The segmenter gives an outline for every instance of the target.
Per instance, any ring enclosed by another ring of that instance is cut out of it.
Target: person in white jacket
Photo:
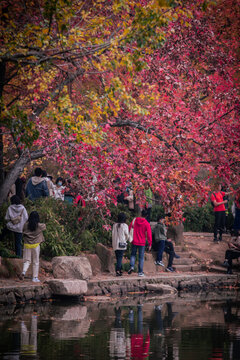
[[[118,222],[113,225],[112,234],[112,247],[115,252],[117,264],[116,262],[116,276],[122,276],[122,260],[124,253],[124,252],[127,248],[127,242],[129,238],[129,231],[128,226],[126,223],[126,215],[123,213],[119,213],[118,218]]]
[[[5,217],[6,222],[7,220],[7,229],[13,232],[14,233],[15,243],[15,252],[18,257],[22,257],[22,240],[23,234],[22,236],[23,227],[25,223],[28,219],[28,214],[24,206],[20,203],[20,199],[17,195],[13,195],[10,200],[11,204],[8,208]]]

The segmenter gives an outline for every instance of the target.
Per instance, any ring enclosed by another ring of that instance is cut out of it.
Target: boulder
[[[102,244],[100,243],[98,243],[96,247],[96,253],[98,256],[101,262],[102,271],[107,272],[114,273],[115,271],[115,255],[113,249],[108,248]]]
[[[92,270],[93,276],[95,276],[100,274],[102,270],[101,262],[97,254],[86,254],[86,256],[88,259],[90,263]]]
[[[85,294],[87,291],[87,282],[83,280],[69,279],[51,279],[46,282],[50,288],[53,295],[75,296],[79,296]]]
[[[156,283],[154,284],[147,284],[146,287],[148,291],[151,291],[159,293],[162,295],[168,295],[175,294],[177,293],[177,289],[171,286],[163,284]]]
[[[92,269],[89,260],[84,256],[61,256],[59,257],[54,257],[52,260],[52,264],[53,274],[54,278],[61,279],[76,279],[87,280],[92,277]]]

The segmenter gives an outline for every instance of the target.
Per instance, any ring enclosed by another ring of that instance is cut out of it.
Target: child
[[[159,216],[158,218],[158,222],[154,228],[154,232],[155,240],[157,244],[157,258],[155,262],[156,265],[164,266],[164,262],[163,264],[162,259],[163,251],[165,251],[168,255],[169,253],[168,267],[167,265],[166,271],[173,272],[174,270],[172,267],[174,257],[176,258],[180,258],[180,256],[176,254],[174,250],[174,246],[171,240],[172,239],[167,239],[167,229],[165,224],[165,220],[164,216]]]
[[[34,211],[30,215],[27,224],[26,222],[23,229],[24,241],[23,266],[23,270],[21,276],[20,274],[20,279],[23,280],[26,273],[32,260],[33,264],[33,275],[32,282],[40,282],[39,278],[38,280],[39,265],[40,243],[44,241],[43,231],[46,229],[46,225],[40,222],[39,216],[38,212]]]
[[[13,232],[14,233],[15,243],[15,252],[18,257],[22,257],[22,235],[23,227],[25,223],[28,219],[28,215],[26,210],[25,207],[21,204],[21,200],[20,199],[17,195],[13,195],[10,200],[12,204],[8,207],[5,218],[8,222],[7,223],[7,229]]]
[[[127,242],[129,237],[129,233],[128,226],[126,223],[126,216],[123,212],[118,215],[118,223],[113,224],[112,237],[112,246],[115,252],[117,264],[116,265],[116,276],[122,276],[122,260],[125,249],[126,250],[127,246]]]

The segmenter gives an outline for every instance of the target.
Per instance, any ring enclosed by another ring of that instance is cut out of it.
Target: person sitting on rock
[[[167,238],[167,228],[165,224],[165,216],[158,216],[158,221],[154,229],[155,240],[157,244],[157,258],[155,262],[155,265],[163,266],[164,267],[165,266],[162,260],[163,251],[165,251],[169,256],[168,265],[166,269],[166,271],[171,272],[175,271],[174,270],[172,266],[174,257],[175,258],[180,258],[180,256],[175,253],[174,247],[173,243],[171,239]]]
[[[238,259],[240,256],[240,236],[238,236],[228,243],[230,249],[226,251],[225,256],[224,266],[227,267],[227,274],[232,274],[232,260],[234,259]]]

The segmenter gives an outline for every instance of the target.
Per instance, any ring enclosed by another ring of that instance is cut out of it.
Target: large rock
[[[102,269],[101,261],[100,260],[97,254],[86,254],[86,256],[88,259],[90,263],[92,270],[93,276],[99,275],[101,273]]]
[[[168,285],[157,283],[153,284],[147,284],[146,287],[148,291],[157,292],[155,293],[160,293],[162,295],[170,295],[175,294],[177,293],[177,289],[169,285]]]
[[[115,273],[115,255],[113,249],[110,249],[100,243],[98,243],[96,247],[96,253],[101,261],[102,271],[106,272]]]
[[[53,274],[54,278],[61,279],[76,279],[87,280],[92,277],[92,269],[89,260],[84,256],[76,256],[78,257],[70,256],[62,256],[58,257],[54,257],[52,260],[52,264]]]
[[[56,307],[52,320],[51,337],[52,335],[55,339],[59,339],[61,340],[65,339],[80,338],[85,337],[89,329],[91,322],[88,316],[87,310],[87,306],[81,306],[77,305],[77,306],[60,307]]]
[[[79,296],[85,294],[87,291],[87,282],[83,280],[67,279],[52,279],[47,281],[47,283],[49,286],[53,295],[75,296]]]

